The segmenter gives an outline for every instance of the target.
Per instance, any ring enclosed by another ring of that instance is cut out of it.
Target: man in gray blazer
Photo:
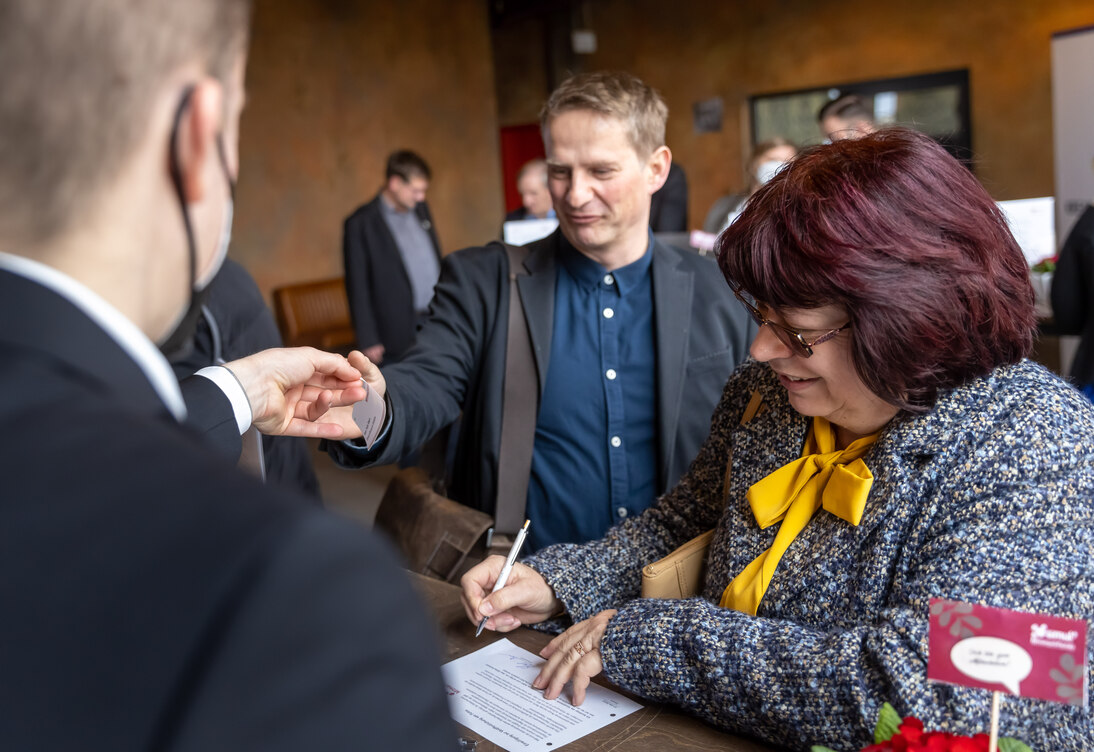
[[[426,198],[431,172],[425,160],[412,151],[400,150],[388,155],[384,186],[371,201],[357,209],[344,223],[343,248],[346,290],[359,348],[375,363],[397,361],[413,343],[418,322],[428,305],[439,274],[441,250]]]
[[[744,357],[754,331],[710,260],[655,242],[649,229],[650,198],[666,180],[672,159],[664,140],[667,108],[657,92],[630,74],[598,73],[571,77],[552,94],[541,115],[552,199],[561,225],[558,232],[529,246],[517,283],[535,360],[537,408],[527,502],[532,550],[550,543],[598,538],[609,526],[643,510],[680,478],[708,433],[710,416],[728,376]],[[399,364],[380,370],[351,356],[372,386],[388,396],[388,424],[370,451],[349,440],[329,446],[333,457],[346,466],[394,462],[462,415],[449,486],[450,497],[493,514],[496,504],[510,298],[509,258],[502,245],[463,249],[446,258],[430,312],[416,343]]]

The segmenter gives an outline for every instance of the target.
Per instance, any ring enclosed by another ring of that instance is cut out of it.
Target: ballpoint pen
[[[492,590],[491,594],[498,591],[505,586],[509,575],[521,548],[526,537],[530,521],[526,519],[524,524],[517,534],[507,557],[503,568],[500,573]],[[478,626],[475,636],[478,637],[484,629],[488,616],[483,616]]]

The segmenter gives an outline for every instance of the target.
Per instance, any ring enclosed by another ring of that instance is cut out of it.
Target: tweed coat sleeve
[[[569,614],[581,619],[639,596],[642,570],[646,564],[656,561],[687,541],[715,526],[724,506],[723,485],[729,451],[727,436],[713,429],[689,469],[676,486],[640,515],[611,528],[603,539],[585,544],[556,544],[522,560],[552,581],[557,579],[556,592],[566,605]],[[725,389],[714,417],[715,425],[726,415],[741,415],[750,394],[731,378]],[[580,576],[575,577],[570,567],[580,568]],[[748,366],[740,366],[737,371],[747,370]]]
[[[799,750],[820,743],[841,750],[857,750],[871,741],[873,723],[882,701],[923,719],[928,726],[965,734],[987,730],[989,692],[926,683],[928,603],[935,596],[1090,620],[1094,605],[1094,410],[1079,394],[1035,364],[1004,367],[948,395],[927,416],[897,418],[866,459],[876,478],[861,526],[855,528],[824,512],[818,513],[784,556],[756,617],[717,607],[718,594],[745,564],[770,545],[776,527],[761,532],[749,518],[742,496],[748,485],[797,454],[802,433],[777,389],[765,388],[772,405],[752,434],[739,429],[740,386],[750,390],[756,371],[746,366],[727,390],[713,421],[711,438],[683,483],[713,482],[714,450],[735,452],[726,504],[710,554],[704,597],[685,600],[639,600],[603,570],[604,540],[583,552],[547,550],[529,562],[545,575],[576,621],[605,608],[619,608],[600,645],[605,674],[615,683],[648,699],[677,705],[723,728]],[[1002,733],[1023,739],[1035,749],[1082,749],[1094,735],[1092,716],[1075,707],[1010,698],[1003,703]],[[686,500],[700,500],[696,518],[708,522],[713,499],[701,492],[676,490],[635,523],[629,537],[652,551],[666,503],[679,502],[671,518],[684,518]],[[608,595],[591,596],[606,575]]]

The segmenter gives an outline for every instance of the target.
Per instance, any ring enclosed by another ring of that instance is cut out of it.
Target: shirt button
[[[610,286],[614,284],[614,277],[610,274],[606,274],[603,279],[605,285]]]
[[[628,510],[624,507],[619,507],[617,510],[617,514],[620,518],[624,518],[628,515]]]
[[[608,380],[615,380],[617,376],[617,372],[613,369],[608,369],[605,374]]]
[[[611,307],[603,309],[603,316],[607,319],[612,319],[614,315],[614,311]]]
[[[620,447],[622,442],[620,436],[613,436],[610,440],[611,446],[615,448]]]

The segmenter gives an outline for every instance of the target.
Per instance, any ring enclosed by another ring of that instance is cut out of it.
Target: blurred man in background
[[[427,308],[439,276],[441,251],[426,198],[432,172],[424,159],[412,151],[401,150],[391,154],[387,160],[384,186],[373,200],[359,208],[345,221],[343,243],[346,289],[359,348],[374,362],[396,362],[414,343],[416,329]]]
[[[876,131],[875,119],[871,108],[863,98],[854,94],[849,94],[827,102],[818,113],[818,123],[822,136],[829,141],[860,138]]]

